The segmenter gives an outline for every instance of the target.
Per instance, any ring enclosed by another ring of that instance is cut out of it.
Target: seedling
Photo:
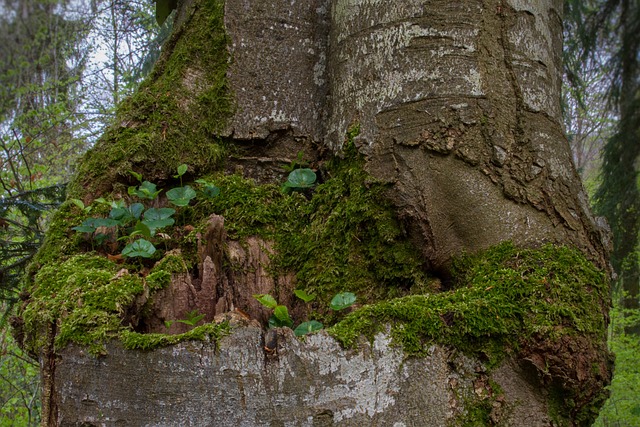
[[[268,324],[269,328],[280,327],[292,327],[293,323],[286,306],[280,305],[270,294],[254,294],[253,297],[264,306],[274,310],[272,315],[268,320]],[[342,310],[354,304],[356,300],[356,296],[350,292],[343,292],[334,296],[330,304],[330,308],[337,311]],[[321,330],[323,327],[322,323],[315,320],[311,320],[302,323],[295,328],[294,332],[296,336],[301,336]],[[309,302],[315,299],[315,295],[306,293],[304,290],[294,290],[296,296],[306,302]]]
[[[303,168],[301,169],[296,169],[289,173],[287,181],[282,186],[283,191],[287,192],[294,191],[298,191],[314,187],[317,178],[315,172],[308,168]]]

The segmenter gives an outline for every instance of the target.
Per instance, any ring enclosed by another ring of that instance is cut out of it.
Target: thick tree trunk
[[[169,182],[177,164],[188,162],[196,178],[220,167],[212,141],[221,140],[233,149],[222,167],[265,183],[282,181],[283,169],[300,151],[315,167],[353,142],[369,175],[363,186],[382,184],[407,240],[417,248],[420,268],[449,284],[452,258],[510,241],[519,248],[552,243],[579,248],[599,269],[608,267],[603,234],[591,215],[562,130],[559,104],[562,2],[553,0],[538,1],[308,0],[225,0],[222,34],[212,30],[221,2],[214,0],[183,1],[176,17],[176,30],[150,80],[122,110],[119,122],[87,157],[70,192],[88,203],[100,194],[118,195],[130,182],[129,169],[157,182]],[[596,283],[585,283],[585,296],[595,295],[599,330],[590,336],[580,322],[576,336],[563,335],[564,320],[553,326],[557,336],[538,330],[511,347],[496,369],[478,353],[472,357],[445,343],[426,346],[421,357],[404,359],[401,349],[388,345],[397,328],[354,350],[345,350],[323,332],[299,343],[286,328],[264,334],[249,318],[264,323],[269,313],[251,298],[252,293],[277,293],[281,303],[288,301],[295,319],[305,318],[310,310],[293,302],[294,274],[276,279],[268,275],[272,242],[251,237],[240,244],[225,234],[223,217],[213,216],[198,241],[197,267],[174,274],[170,285],[152,295],[140,294],[122,321],[140,332],[184,333],[185,325],[164,325],[167,319],[178,319],[195,308],[209,320],[231,318],[237,329],[220,343],[186,344],[149,352],[124,350],[117,342],[107,345],[107,355],[95,361],[76,345],[59,350],[55,379],[50,383],[60,425],[314,425],[448,425],[466,422],[530,426],[558,422],[587,424],[590,405],[597,405],[611,373],[603,334],[609,296],[598,293]],[[462,321],[457,307],[440,312],[433,320],[452,330]],[[570,389],[571,410],[556,414],[549,398]],[[551,302],[556,271],[553,266],[542,280]],[[473,309],[499,319],[490,305]],[[478,339],[470,323],[468,343]],[[563,311],[565,318],[584,316]],[[390,286],[408,287],[404,280]],[[486,283],[486,293],[497,284]]]

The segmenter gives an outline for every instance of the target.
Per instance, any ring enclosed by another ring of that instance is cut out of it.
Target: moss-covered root
[[[387,324],[391,325],[393,338],[410,354],[421,354],[427,343],[436,342],[487,358],[489,365],[498,364],[507,354],[514,354],[525,363],[533,364],[543,382],[557,386],[563,397],[555,416],[569,415],[573,423],[589,426],[605,396],[604,388],[611,379],[611,357],[605,344],[606,316],[609,306],[609,286],[605,274],[597,269],[577,250],[549,245],[534,249],[519,249],[507,242],[476,256],[467,256],[455,262],[453,271],[456,282],[452,291],[431,295],[414,295],[366,306],[348,316],[328,331],[346,346],[354,345],[361,334],[371,337]]]

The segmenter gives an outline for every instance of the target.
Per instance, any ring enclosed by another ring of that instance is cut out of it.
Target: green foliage
[[[150,242],[145,239],[141,238],[129,244],[122,250],[122,255],[128,257],[139,257],[148,258],[152,257],[156,250],[155,246]]]
[[[176,211],[170,208],[149,208],[144,214],[144,218],[142,224],[146,225],[149,229],[152,237],[154,235],[156,230],[162,228],[173,225],[175,221],[172,217]]]
[[[6,197],[0,197],[0,301],[7,303],[1,306],[8,311],[17,300],[21,280],[27,265],[33,258],[34,254],[44,240],[45,223],[51,211],[60,205],[65,195],[65,188],[62,184],[22,192]],[[4,311],[0,316],[4,316]]]
[[[287,181],[283,185],[283,189],[285,192],[293,190],[305,189],[312,188],[315,184],[317,178],[315,173],[311,169],[305,168],[300,169],[296,169],[289,173]]]
[[[307,321],[302,323],[295,328],[294,333],[297,337],[317,332],[323,329],[324,325],[316,320]]]
[[[186,314],[186,318],[177,320],[175,321],[181,323],[191,326],[196,326],[205,316],[204,314],[200,314],[197,310],[192,310]]]
[[[294,294],[300,299],[306,303],[308,303],[312,301],[316,298],[316,295],[311,294],[310,296],[306,291],[300,289],[296,289],[295,291],[294,289]]]
[[[278,305],[277,302],[271,295],[267,294],[254,294],[253,297],[260,303],[264,306],[268,308],[273,309]]]
[[[214,184],[202,179],[199,179],[195,181],[195,182],[201,185],[203,195],[208,198],[212,198],[217,197],[220,193],[220,188],[218,187]]]
[[[277,305],[274,309],[272,317],[269,320],[269,327],[287,327],[291,328],[293,325],[293,321],[290,316],[287,307],[282,305]]]
[[[188,186],[173,188],[166,192],[167,197],[170,202],[175,205],[181,207],[187,206],[191,200],[195,198],[197,194],[191,187],[187,185]]]
[[[617,304],[611,313],[610,337],[609,346],[616,356],[615,374],[611,384],[608,388],[610,392],[610,397],[604,405],[593,427],[630,427],[640,425],[640,364],[638,364],[638,356],[640,352],[640,336],[633,334],[627,333],[626,330],[637,328],[640,324],[640,315],[638,310],[625,310]]]
[[[356,297],[353,293],[349,292],[343,292],[334,296],[330,303],[330,308],[333,310],[339,311],[349,307],[353,305],[356,301]]]
[[[39,367],[37,361],[33,360],[18,347],[4,326],[0,332],[0,355],[2,359],[0,366],[0,427],[38,426],[40,419],[40,386]]]
[[[135,196],[142,199],[146,199],[153,200],[158,196],[161,191],[157,189],[156,185],[148,181],[143,181],[140,186],[136,187],[129,187],[128,192],[129,195]]]
[[[289,314],[287,307],[279,304],[270,294],[254,294],[253,297],[264,306],[273,310],[273,314],[268,320],[268,325],[270,328],[281,327],[287,327],[292,328],[294,323]],[[342,310],[351,306],[355,303],[356,297],[353,293],[345,292],[335,295],[330,304],[331,309],[337,311]],[[321,330],[324,327],[323,324],[315,320],[303,322],[296,327],[294,331],[296,336],[301,336]],[[315,295],[310,295],[302,290],[296,290],[295,295],[307,304],[315,299]]]

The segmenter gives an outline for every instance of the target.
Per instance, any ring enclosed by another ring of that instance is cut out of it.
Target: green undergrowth
[[[224,0],[198,0],[193,7],[191,18],[177,29],[163,48],[162,54],[150,76],[141,85],[137,92],[118,106],[115,123],[105,132],[94,148],[87,153],[79,166],[75,180],[71,182],[68,189],[70,196],[82,199],[85,193],[95,197],[125,188],[131,183],[130,170],[142,172],[149,181],[169,180],[178,165],[188,162],[194,171],[212,170],[219,167],[225,155],[224,142],[214,135],[221,131],[234,110],[233,99],[226,77],[226,71],[229,63],[228,42],[224,27]]]
[[[499,362],[508,350],[516,351],[524,341],[537,337],[556,338],[567,333],[588,336],[600,341],[604,335],[605,327],[603,308],[608,300],[608,285],[604,275],[577,250],[548,244],[536,249],[520,249],[507,242],[476,255],[463,256],[454,263],[453,274],[456,283],[453,290],[436,294],[413,295],[381,302],[363,307],[329,329],[330,334],[347,346],[353,346],[361,335],[371,337],[384,330],[385,325],[391,325],[391,333],[396,343],[401,345],[408,354],[420,355],[430,342],[450,345],[467,353],[484,355],[492,365]]]

